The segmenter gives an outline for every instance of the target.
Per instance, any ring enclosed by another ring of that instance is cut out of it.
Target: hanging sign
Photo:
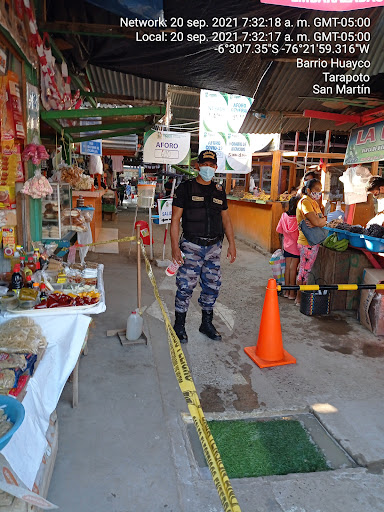
[[[346,165],[371,162],[384,160],[384,121],[368,125],[353,129],[350,136],[345,156],[344,163]]]
[[[199,152],[208,149],[216,152],[218,161],[217,173],[225,173],[229,172],[239,174],[243,174],[251,172],[252,157],[252,149],[251,140],[248,134],[238,133],[252,104],[253,99],[248,97],[223,93],[217,91],[201,90],[200,99],[199,147]]]
[[[158,206],[159,220],[159,224],[166,224],[171,222],[172,212],[172,205],[173,199],[171,198],[167,198],[169,199],[158,199]]]
[[[252,150],[250,144],[250,139],[247,134],[233,133],[229,133],[228,136],[226,148],[226,171],[230,171],[234,173],[243,174],[251,172],[252,168]]]
[[[144,134],[144,140],[143,161],[147,163],[170,164],[189,165],[190,157],[190,133],[183,133],[167,131],[162,131],[150,130]]]
[[[200,97],[200,122],[199,127],[200,133],[204,131],[212,132],[237,133],[240,129],[251,105],[254,99],[248,97],[228,94],[216,91],[205,90],[201,90]]]
[[[223,133],[217,132],[212,132],[204,131],[199,133],[199,153],[205,149],[214,151],[217,156],[217,168],[216,172],[221,173],[225,173],[225,160],[227,139],[227,135]]]
[[[80,154],[87,155],[97,155],[102,156],[102,139],[94,139],[96,140],[85,141],[80,143]],[[86,126],[88,125],[101,124],[101,118],[85,118],[80,120],[80,124]],[[97,132],[82,132],[80,136],[84,137],[88,135],[96,135]]]

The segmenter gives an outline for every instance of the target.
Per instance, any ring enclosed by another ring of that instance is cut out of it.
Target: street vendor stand
[[[286,198],[281,200],[281,193],[298,184],[297,169],[300,164],[304,168],[303,162],[297,162],[298,158],[309,160],[315,159],[320,162],[320,159],[343,160],[345,154],[335,153],[310,153],[295,151],[280,151],[253,153],[253,168],[259,167],[259,181],[254,182],[257,187],[266,188],[267,182],[270,193],[262,195],[263,200],[246,193],[249,185],[249,174],[245,182],[245,193],[240,197],[230,196],[231,175],[227,181],[228,204],[235,235],[259,246],[267,251],[272,252],[280,246],[279,238],[276,232],[276,228],[281,215],[286,208]]]
[[[29,380],[22,396],[22,403],[25,409],[25,419],[6,447],[1,452],[20,480],[30,489],[41,496],[46,496],[56,456],[58,431],[57,418],[55,410],[65,384],[73,371],[74,375],[73,386],[74,390],[73,405],[77,404],[77,373],[81,352],[86,346],[91,319],[88,315],[101,313],[106,310],[103,277],[103,265],[98,265],[98,288],[101,294],[100,300],[94,307],[87,309],[81,307],[39,310],[16,313],[7,312],[0,316],[0,324],[15,317],[29,315],[40,326],[47,341],[45,352],[33,375]],[[8,494],[0,492],[0,511],[17,512],[29,511],[28,505]]]

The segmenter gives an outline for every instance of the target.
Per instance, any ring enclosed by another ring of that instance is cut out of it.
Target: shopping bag
[[[278,249],[273,253],[269,262],[272,267],[272,273],[274,278],[278,284],[283,285],[285,282],[284,274],[285,276],[285,260],[282,249]]]

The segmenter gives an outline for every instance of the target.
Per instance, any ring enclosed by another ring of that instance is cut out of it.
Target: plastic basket
[[[365,246],[368,251],[375,252],[384,252],[384,239],[381,239],[365,235],[364,234],[364,238]]]
[[[4,410],[5,413],[14,425],[12,427],[5,435],[0,438],[0,450],[2,450],[8,443],[14,434],[18,429],[22,423],[24,419],[25,413],[24,406],[14,398],[10,396],[4,395],[0,395],[0,405]]]
[[[330,309],[331,295],[328,290],[323,290],[320,295],[318,291],[304,291],[301,293],[300,310],[301,313],[308,316],[327,315],[330,313]]]
[[[337,233],[338,237],[339,240],[346,239],[350,240],[349,239],[349,234],[351,234],[347,231],[335,228],[331,228],[326,226],[323,228],[329,231],[329,234],[336,233]]]
[[[357,233],[349,233],[349,242],[352,247],[363,248],[365,247],[365,244],[364,235]]]

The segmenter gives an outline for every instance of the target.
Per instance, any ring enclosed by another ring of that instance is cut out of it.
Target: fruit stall
[[[256,245],[267,251],[272,252],[281,246],[276,229],[281,214],[286,210],[290,196],[288,192],[293,187],[298,185],[304,172],[303,159],[316,161],[320,165],[320,159],[339,162],[344,159],[344,154],[336,153],[309,153],[297,151],[280,151],[253,153],[252,171],[245,181],[245,186],[241,190],[234,188],[231,195],[231,180],[227,179],[226,189],[230,214],[236,236]],[[255,188],[253,194],[248,192],[249,184],[251,175],[255,177]]]

